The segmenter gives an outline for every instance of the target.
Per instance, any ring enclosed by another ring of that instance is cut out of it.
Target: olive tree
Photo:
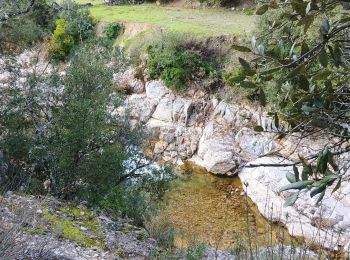
[[[346,162],[340,163],[333,157],[350,152],[350,76],[349,69],[350,15],[346,7],[347,1],[319,0],[293,0],[289,1],[260,1],[256,14],[264,16],[264,23],[259,27],[264,29],[251,39],[251,46],[232,45],[234,49],[249,54],[250,60],[239,58],[241,68],[233,74],[230,80],[236,85],[250,90],[250,97],[259,101],[262,106],[267,106],[274,116],[273,129],[281,139],[296,132],[302,132],[301,138],[308,136],[328,136],[338,141],[316,154],[304,157],[300,155],[299,161],[283,165],[252,165],[248,167],[265,166],[294,166],[294,172],[287,176],[291,184],[281,189],[283,191],[292,189],[297,191],[285,204],[290,205],[296,201],[300,190],[309,189],[311,197],[319,195],[317,202],[321,201],[327,188],[337,182],[333,190],[337,190],[340,186],[342,181],[348,181]],[[255,131],[266,131],[263,126],[256,126]],[[303,172],[299,174],[297,164],[302,164]],[[287,127],[280,123],[280,119],[288,123]]]

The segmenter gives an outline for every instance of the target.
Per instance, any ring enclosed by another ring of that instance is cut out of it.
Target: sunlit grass
[[[183,32],[209,36],[212,35],[232,35],[241,36],[249,34],[253,31],[255,23],[256,17],[252,15],[250,16],[237,11],[221,9],[186,9],[182,8],[158,6],[154,4],[111,6],[104,5],[101,0],[78,0],[75,2],[84,3],[92,3],[91,12],[94,17],[99,20],[109,22],[116,21],[138,23],[146,23],[152,25],[163,27],[168,30],[178,32]]]

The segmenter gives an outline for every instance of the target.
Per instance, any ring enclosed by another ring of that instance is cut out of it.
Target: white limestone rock
[[[279,192],[280,188],[289,183],[285,176],[287,172],[293,172],[292,167],[258,167],[256,168],[245,168],[238,174],[242,182],[249,185],[245,188],[248,195],[258,207],[259,211],[267,218],[273,221],[280,221],[285,224],[291,235],[304,237],[308,240],[315,243],[323,242],[325,246],[332,249],[340,245],[344,245],[349,244],[350,238],[350,204],[347,197],[339,198],[338,196],[345,191],[350,189],[350,184],[348,183],[339,191],[331,195],[331,189],[327,190],[326,194],[320,206],[315,207],[315,199],[310,197],[309,193],[305,192],[301,192],[297,201],[293,206],[287,207],[283,207],[286,198],[294,192]],[[251,162],[253,165],[264,164],[289,163],[289,161],[279,157],[263,157]]]
[[[160,101],[160,99],[164,97],[165,95],[169,93],[169,91],[164,85],[162,82],[163,81],[151,81],[146,83],[146,96],[149,98],[154,99]]]
[[[216,124],[213,122],[209,122],[205,128],[202,136],[199,142],[197,154],[201,162],[200,165],[204,167],[209,171],[215,174],[224,174],[230,171],[234,171],[238,168],[241,161],[234,146],[234,136],[229,129],[225,129],[221,127],[221,125]]]
[[[135,118],[139,119],[143,122],[147,122],[151,117],[155,110],[157,105],[156,101],[152,99],[148,99],[145,94],[134,94],[130,96],[129,96],[126,107],[127,106],[130,110],[131,109],[130,113],[133,118]]]

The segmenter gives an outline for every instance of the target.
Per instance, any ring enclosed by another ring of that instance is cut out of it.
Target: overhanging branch
[[[0,23],[4,22],[10,19],[18,16],[21,15],[29,13],[34,5],[36,0],[29,0],[28,6],[25,9],[17,11],[18,12],[11,12],[2,17],[0,17]]]

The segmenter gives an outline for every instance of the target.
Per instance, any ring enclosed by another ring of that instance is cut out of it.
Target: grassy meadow
[[[243,36],[249,34],[253,31],[256,19],[255,15],[247,15],[240,11],[236,11],[224,9],[189,9],[164,6],[159,6],[155,4],[130,5],[112,6],[108,6],[102,3],[102,0],[77,0],[78,3],[92,3],[91,12],[93,17],[103,22],[108,22],[117,21],[131,23],[142,23],[162,27],[170,31],[177,32],[191,33],[204,36],[230,35]]]

